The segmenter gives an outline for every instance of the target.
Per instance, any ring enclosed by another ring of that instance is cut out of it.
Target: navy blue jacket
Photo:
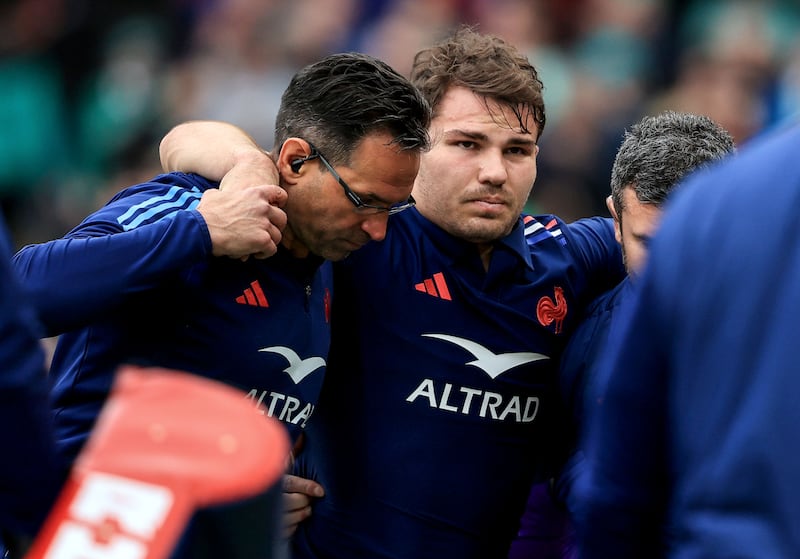
[[[69,461],[75,458],[86,439],[110,389],[117,367],[123,363],[159,366],[186,371],[230,384],[245,392],[260,411],[281,419],[295,438],[314,411],[324,372],[330,338],[329,320],[332,283],[330,265],[315,257],[296,259],[283,250],[271,258],[242,260],[212,257],[210,237],[204,221],[196,209],[204,190],[218,186],[197,176],[174,172],[122,191],[63,238],[23,248],[15,257],[15,264],[33,298],[50,334],[61,334],[50,371],[54,381],[55,417],[60,450]]]
[[[618,281],[624,272],[610,220],[592,219],[568,225],[551,216],[521,218],[510,235],[496,242],[487,274],[474,244],[453,237],[412,209],[391,218],[385,241],[369,245],[334,266],[336,294],[330,362],[318,407],[308,425],[306,445],[296,464],[297,474],[319,480],[327,495],[316,503],[313,515],[298,528],[293,558],[439,558],[481,559],[506,556],[532,483],[551,476],[557,411],[557,362],[568,336],[589,300]]]
[[[608,345],[612,330],[616,324],[615,313],[632,291],[630,277],[626,277],[612,289],[604,293],[592,302],[570,338],[562,356],[559,373],[560,394],[565,406],[568,435],[574,449],[562,472],[558,475],[556,489],[558,501],[565,504],[569,510],[575,510],[576,505],[573,487],[578,477],[585,472],[585,456],[580,447],[582,435],[602,397],[606,380],[600,368],[601,358]]]
[[[61,467],[57,466],[53,428],[49,413],[48,386],[45,367],[45,357],[39,341],[39,329],[29,301],[24,296],[17,277],[10,265],[11,244],[3,221],[0,217],[0,415],[2,455],[0,459],[0,532],[33,535],[49,509],[61,483]]]
[[[616,557],[800,557],[800,405],[800,358],[798,354],[800,303],[800,128],[796,127],[743,147],[738,154],[713,168],[693,175],[668,206],[633,297],[621,307],[621,335],[612,337],[615,347],[605,364],[610,378],[601,408],[592,426],[588,448],[590,474],[582,492],[586,505],[578,519],[583,558]]]

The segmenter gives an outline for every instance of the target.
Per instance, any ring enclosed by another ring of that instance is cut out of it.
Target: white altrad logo
[[[299,356],[290,348],[282,346],[273,346],[257,350],[260,352],[270,352],[280,354],[288,361],[289,366],[283,370],[288,373],[293,382],[297,384],[315,370],[326,365],[326,361],[320,357],[311,357],[301,360]]]
[[[422,334],[423,336],[441,339],[457,345],[472,354],[476,359],[467,363],[483,370],[490,378],[494,379],[508,370],[523,364],[545,359],[550,357],[539,353],[527,352],[519,352],[495,354],[483,346],[470,340],[454,336],[442,334]]]

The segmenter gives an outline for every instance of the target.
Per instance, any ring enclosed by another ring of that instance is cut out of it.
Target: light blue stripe
[[[126,212],[117,218],[118,223],[122,224],[133,216],[137,212],[143,208],[146,208],[164,201],[173,199],[180,192],[186,189],[174,185],[165,195],[151,198],[143,202],[130,207]]]
[[[126,213],[129,223],[122,223],[122,215],[118,220],[126,231],[137,227],[144,222],[151,219],[158,214],[163,214],[158,219],[164,218],[175,212],[185,210],[190,210],[196,208],[200,201],[201,193],[198,191],[188,191],[182,189],[183,193],[177,200],[164,202],[168,195],[164,197],[154,198],[138,205],[139,210],[158,202],[163,202],[158,205],[150,209],[139,214],[136,218],[131,220],[131,216],[127,216],[130,211]]]

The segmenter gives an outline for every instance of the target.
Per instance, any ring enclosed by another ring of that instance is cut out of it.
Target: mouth
[[[497,197],[485,197],[474,199],[469,201],[470,204],[474,204],[480,208],[484,210],[493,211],[499,211],[503,209],[507,206],[506,202],[502,199]]]

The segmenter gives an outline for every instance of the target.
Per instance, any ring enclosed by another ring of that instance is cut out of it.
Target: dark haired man
[[[735,151],[734,139],[726,130],[705,116],[667,111],[658,115],[645,117],[626,131],[612,168],[611,191],[606,203],[614,220],[617,241],[621,246],[628,277],[591,304],[585,319],[572,336],[562,358],[559,378],[563,395],[571,411],[575,429],[586,427],[592,410],[602,392],[603,379],[597,376],[600,354],[608,343],[610,331],[613,327],[615,311],[630,293],[631,285],[645,266],[650,241],[657,231],[666,201],[689,174],[727,157]]]
[[[322,259],[339,260],[372,240],[383,240],[389,215],[414,205],[410,195],[421,151],[428,147],[429,104],[408,81],[381,61],[356,53],[330,56],[297,72],[284,93],[275,130],[280,144],[269,164],[278,168],[282,190],[257,174],[264,153],[231,153],[239,172],[255,173],[259,187],[241,189],[234,185],[235,172],[219,185],[195,175],[172,173],[126,189],[61,239],[22,248],[13,259],[50,335],[61,334],[51,366],[57,435],[61,452],[69,461],[78,454],[109,391],[117,367],[123,363],[138,363],[187,371],[227,383],[247,392],[257,410],[282,420],[295,440],[314,411],[327,360],[332,289],[330,265]],[[341,175],[321,171],[323,164]]]
[[[306,446],[295,464],[295,474],[321,482],[327,492],[293,538],[293,557],[482,559],[506,556],[532,481],[545,479],[550,467],[557,359],[582,307],[622,277],[622,262],[610,220],[592,219],[568,225],[554,216],[521,216],[536,176],[537,143],[545,122],[542,85],[535,69],[523,55],[505,41],[464,28],[417,55],[411,77],[434,109],[430,132],[434,147],[423,154],[413,192],[418,206],[392,220],[385,242],[368,246],[335,265],[336,292],[332,345],[326,382],[313,420],[309,422]],[[192,130],[214,128],[189,124],[174,129],[162,143],[162,159],[171,168],[186,168],[219,178],[231,168],[224,154],[234,150],[259,150],[243,135],[218,142],[197,142]]]
[[[800,174],[797,162],[800,130],[796,123],[785,129],[775,130],[742,146],[739,153],[689,178],[668,205],[633,294],[621,307],[617,330],[599,371],[609,379],[586,443],[589,473],[578,486],[584,505],[577,519],[582,558],[698,557],[796,557],[800,555],[800,464],[797,451],[798,395],[800,391],[797,318],[800,313],[800,229],[796,211],[800,204]]]
[[[668,111],[654,116],[646,116],[626,131],[612,167],[610,195],[607,199],[607,206],[614,220],[616,238],[620,245],[629,277],[596,299],[589,307],[584,318],[571,337],[562,356],[559,377],[562,396],[568,407],[575,440],[589,427],[591,413],[596,406],[604,381],[597,373],[601,355],[609,342],[617,310],[631,292],[631,281],[644,267],[650,240],[657,230],[666,200],[688,174],[727,157],[735,148],[731,134],[705,116]],[[523,517],[520,535],[513,545],[511,559],[523,559],[529,545],[538,545],[537,528],[541,524],[538,494],[535,489],[531,496],[530,509]],[[572,489],[576,478],[584,472],[583,451],[577,450],[573,455],[558,487],[562,500],[566,502],[570,511],[574,513],[581,505]]]

